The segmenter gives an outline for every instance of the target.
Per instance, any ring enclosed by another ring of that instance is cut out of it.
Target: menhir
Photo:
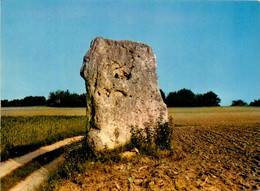
[[[97,151],[105,148],[112,149],[129,141],[131,137],[131,129],[135,130],[148,128],[152,131],[158,124],[167,122],[168,118],[167,108],[162,99],[157,81],[158,77],[156,73],[156,63],[155,56],[151,48],[147,45],[142,43],[129,41],[128,40],[118,41],[97,37],[91,43],[90,48],[84,57],[84,59],[80,74],[85,79],[87,95],[86,103],[87,119],[87,140],[89,145]]]

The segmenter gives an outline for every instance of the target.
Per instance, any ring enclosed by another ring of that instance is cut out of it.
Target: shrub
[[[163,124],[158,125],[158,127],[156,129],[155,143],[159,148],[163,150],[167,149],[171,150],[172,146],[172,141],[173,129],[171,121]]]
[[[135,147],[140,150],[140,152],[147,154],[156,156],[160,150],[171,150],[172,148],[172,144],[173,126],[172,119],[169,120],[171,121],[162,124],[158,124],[158,126],[153,129],[146,126],[146,128],[142,129],[137,129],[136,131],[136,128],[132,127],[131,132],[131,139],[130,144],[127,146],[129,150],[130,149]]]

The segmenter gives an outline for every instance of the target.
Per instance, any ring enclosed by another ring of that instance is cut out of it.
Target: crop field
[[[254,107],[214,107],[206,108],[201,108],[168,108],[169,116],[173,118],[173,151],[164,153],[159,157],[147,156],[141,154],[129,161],[123,161],[106,164],[99,161],[81,165],[80,173],[76,171],[64,180],[60,186],[51,186],[59,190],[96,190],[100,189],[129,190],[186,190],[260,190],[260,108]],[[85,130],[85,108],[60,108],[32,107],[30,108],[2,108],[1,129],[2,138],[1,151],[7,155],[11,148],[28,145],[47,144],[51,139],[56,140],[75,135],[84,134]]]
[[[176,182],[182,182],[183,185],[194,189],[199,188],[207,189],[238,190],[253,190],[260,189],[260,112],[259,108],[245,107],[229,107],[225,108],[205,108],[205,112],[202,107],[198,113],[195,109],[190,109],[187,114],[186,109],[176,112],[172,107],[170,110],[170,115],[175,116],[174,141],[180,145],[187,158],[181,165],[182,174],[176,177]],[[185,176],[190,177],[185,180]]]
[[[121,161],[116,163],[110,164],[91,163],[87,165],[91,170],[82,170],[65,181],[58,189],[65,190],[114,190],[200,190],[260,190],[260,109],[255,107],[213,107],[211,108],[169,108],[169,114],[173,119],[174,123],[173,132],[173,151],[162,153],[160,157],[140,155],[129,161]]]
[[[46,107],[45,106],[41,107],[36,106],[34,107],[7,107],[1,108],[1,116],[41,116],[45,115],[50,116],[85,116],[86,114],[86,109],[84,108],[64,108]]]
[[[40,146],[47,145],[66,138],[84,134],[85,130],[86,120],[84,115],[85,109],[83,108],[74,108],[70,109],[66,108],[60,109],[62,108],[34,107],[26,107],[22,108],[1,108],[1,160],[5,160],[8,158],[18,156],[39,148]]]

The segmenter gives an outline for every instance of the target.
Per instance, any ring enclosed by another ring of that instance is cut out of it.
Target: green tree
[[[59,90],[55,92],[50,92],[49,95],[47,102],[48,107],[49,106],[60,107],[85,107],[86,103],[86,94],[83,94],[79,95],[75,93],[70,94],[69,90],[63,91]]]
[[[9,105],[9,101],[7,100],[1,100],[1,107],[8,107]]]
[[[167,97],[166,99],[166,103],[168,107],[191,107],[196,106],[195,95],[192,91],[184,88],[185,89],[182,89],[177,92],[170,92]]]
[[[23,105],[23,104],[22,100],[18,99],[13,99],[15,100],[11,100],[9,103],[9,106],[16,107],[24,106]]]
[[[196,100],[196,106],[201,107],[199,106],[204,106],[205,105],[204,101],[204,97],[203,94],[196,94],[195,98]]]
[[[165,101],[168,107],[191,107],[210,106],[219,106],[219,104],[221,101],[221,100],[214,92],[210,91],[204,94],[196,94],[196,95],[190,90],[186,89],[182,89],[177,92],[170,92],[166,98],[166,101]]]
[[[242,100],[233,100],[231,106],[244,106],[248,104]]]
[[[214,92],[210,91],[202,95],[203,102],[203,106],[219,106],[219,104],[221,101],[221,100]]]
[[[160,90],[161,96],[164,102],[165,102],[165,97],[166,99],[165,94],[161,88]]]
[[[175,107],[176,106],[177,98],[177,92],[170,92],[167,97],[166,96],[165,102],[168,107]]]
[[[22,101],[22,105],[25,106],[36,106],[45,105],[46,103],[46,98],[43,96],[29,96],[25,97]]]
[[[252,106],[258,106],[259,108],[260,104],[260,99],[256,100],[255,100],[248,105]]]

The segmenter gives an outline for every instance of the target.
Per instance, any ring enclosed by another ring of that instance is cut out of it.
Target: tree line
[[[46,103],[46,98],[43,96],[28,96],[22,99],[15,99],[10,101],[6,100],[1,100],[1,106],[4,107],[13,107],[30,106],[38,106],[45,105]]]
[[[195,94],[190,90],[185,88],[178,91],[172,92],[170,92],[166,97],[164,92],[161,90],[160,89],[162,97],[168,108],[169,107],[192,107],[215,106],[219,106],[219,104],[221,101],[221,100],[214,92],[210,91],[206,93],[202,94]]]
[[[167,106],[168,107],[201,107],[218,106],[221,101],[217,94],[216,94],[212,91],[202,94],[195,94],[190,90],[185,88],[178,91],[172,92],[171,92],[166,96],[164,92],[160,89],[161,94],[163,99]],[[260,106],[260,99],[256,100],[255,100],[249,104],[248,104],[242,100],[233,100],[231,106],[247,106],[245,105],[254,106]]]
[[[251,103],[249,104],[244,101],[240,99],[238,100],[233,100],[231,106],[248,106],[246,105],[253,106],[260,106],[260,99],[252,101],[253,102],[249,102]]]
[[[29,106],[42,106],[61,107],[85,107],[86,105],[86,94],[84,94],[70,93],[69,90],[64,91],[58,90],[59,91],[51,92],[50,91],[49,95],[47,100],[44,96],[29,96],[22,99],[15,99],[10,101],[6,100],[1,100],[1,106],[4,107],[10,107]]]
[[[59,90],[57,91],[49,93],[48,100],[43,96],[28,96],[22,99],[15,99],[10,101],[6,100],[1,100],[1,107],[8,107],[31,106],[40,106],[63,107],[86,107],[86,93],[80,94],[74,93],[70,93],[69,90],[63,91]],[[171,92],[166,96],[164,92],[160,89],[161,94],[164,102],[166,103],[167,107],[200,107],[219,106],[221,99],[214,92],[210,91],[206,93],[202,94],[195,94],[190,90],[185,88],[178,91]],[[231,106],[244,106],[248,104],[242,100],[233,100]],[[249,106],[260,106],[260,99],[250,102]]]

